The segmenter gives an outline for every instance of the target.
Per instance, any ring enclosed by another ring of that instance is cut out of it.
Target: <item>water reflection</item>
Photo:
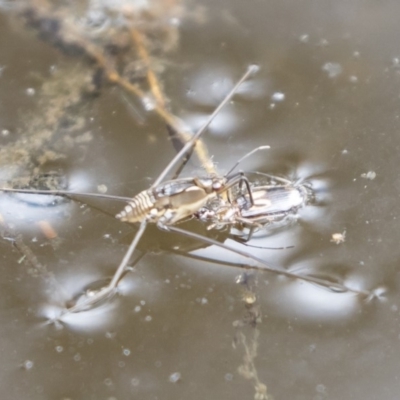
[[[77,203],[71,198],[64,196],[60,196],[45,194],[23,193],[1,193],[0,200],[0,209],[2,214],[6,217],[8,222],[17,224],[22,231],[30,231],[34,225],[40,224],[41,220],[55,225],[58,228],[63,226],[63,220],[66,215],[70,215],[73,209],[77,208]],[[50,187],[34,184],[36,183],[22,185],[22,189],[37,190],[67,190],[73,193],[89,192],[91,191],[95,193],[91,176],[86,172],[82,170],[72,171],[69,175],[69,185],[63,184],[59,187],[53,185]],[[59,177],[63,181],[65,177]]]
[[[119,302],[114,299],[112,300],[114,301],[105,303],[95,308],[79,313],[65,313],[65,309],[59,309],[52,307],[43,307],[38,314],[48,319],[49,323],[53,323],[56,327],[62,325],[73,331],[79,331],[88,334],[95,332],[101,332],[112,327],[115,327],[115,323],[117,319],[115,312]]]
[[[352,320],[358,315],[365,304],[359,295],[350,292],[338,293],[319,286],[298,280],[294,281],[289,281],[283,278],[281,282],[277,281],[265,287],[261,296],[264,303],[268,308],[268,313],[278,314],[282,318],[298,318],[305,323],[310,323],[317,324],[323,322],[335,323],[346,320]]]
[[[51,289],[48,286],[46,291],[48,295],[47,301],[40,306],[37,312],[39,316],[45,318],[48,324],[52,325],[56,328],[65,327],[74,331],[78,331],[89,333],[97,331],[100,332],[115,326],[117,319],[117,315],[116,311],[120,304],[120,296],[126,297],[128,293],[133,293],[140,283],[138,279],[121,282],[117,292],[105,299],[101,303],[81,312],[75,313],[67,312],[71,304],[79,303],[81,296],[85,299],[90,291],[97,290],[109,282],[103,279],[96,281],[96,276],[93,274],[89,274],[86,267],[85,271],[81,271],[61,277],[57,277],[56,286]]]
[[[197,110],[203,108],[209,108],[211,112],[207,113],[191,112],[184,118],[196,131],[208,118],[212,111],[221,101],[232,88],[235,82],[236,71],[226,64],[218,64],[214,62],[195,70],[189,78],[190,87],[186,92],[192,107]],[[209,128],[210,133],[218,136],[225,137],[237,131],[244,131],[249,125],[253,116],[248,114],[248,110],[244,114],[240,106],[240,101],[259,99],[265,97],[267,93],[268,87],[267,83],[258,76],[242,84],[235,97],[235,101],[225,107],[211,124]]]
[[[258,376],[266,381],[269,393],[276,398],[380,398],[383,386],[388,399],[397,397],[396,372],[399,358],[397,286],[398,254],[398,175],[395,162],[398,151],[398,78],[389,64],[398,51],[398,4],[393,2],[386,7],[356,4],[348,14],[348,3],[338,1],[332,9],[328,3],[307,7],[299,3],[261,2],[255,8],[236,1],[215,5],[215,24],[199,28],[187,23],[185,33],[186,49],[176,57],[176,63],[206,64],[205,71],[195,65],[178,70],[180,83],[192,70],[199,83],[190,77],[179,95],[189,100],[181,108],[191,107],[189,118],[203,118],[231,84],[231,78],[253,55],[262,65],[265,84],[249,82],[250,92],[239,97],[215,127],[222,137],[207,142],[220,165],[230,165],[246,151],[260,144],[273,145],[261,165],[266,172],[309,180],[316,192],[316,203],[302,209],[298,220],[263,237],[255,236],[250,243],[269,246],[295,245],[294,249],[278,251],[257,249],[253,253],[278,266],[346,282],[352,288],[371,290],[377,299],[386,296],[380,282],[391,281],[390,302],[381,304],[378,311],[358,295],[336,293],[308,283],[257,273],[259,283],[256,289],[261,314],[265,317],[260,329],[256,363]],[[240,270],[198,262],[157,252],[140,270],[142,279],[135,284],[136,274],[127,275],[121,283],[121,292],[128,285],[125,297],[110,302],[111,308],[69,317],[64,330],[44,329],[34,336],[30,330],[37,316],[27,317],[28,308],[36,309],[49,286],[47,281],[26,275],[27,266],[17,264],[18,255],[8,242],[3,241],[3,297],[7,302],[1,320],[4,341],[2,393],[12,398],[120,398],[139,397],[245,399],[254,398],[252,387],[235,372],[244,354],[232,350],[233,323],[244,315],[239,286],[233,283]],[[61,298],[50,295],[46,302],[61,305],[119,261],[124,249],[116,229],[96,223],[98,218],[91,218],[83,235],[74,235],[63,243],[58,254],[42,252],[38,255],[54,272],[67,293]],[[123,131],[132,139],[132,121],[123,125],[123,118],[111,118],[108,113],[114,106],[114,99],[106,90],[96,100],[97,109],[84,112],[99,114],[99,122],[115,141],[115,150],[91,151],[89,158],[99,163],[110,157],[127,162],[108,162],[109,174],[122,182],[135,167],[144,177],[163,167],[159,162],[167,146],[150,146],[145,128],[132,140],[121,140]],[[2,78],[23,82],[37,67],[37,55],[49,48],[28,33],[12,38],[15,27],[1,23],[2,65],[8,65]],[[73,232],[82,222],[69,213],[70,201],[55,207],[23,209],[7,196],[1,196],[1,208],[28,225],[38,216],[49,219],[56,208],[66,214],[62,228]],[[175,238],[154,230],[145,238],[140,251],[149,252],[167,236],[166,250],[180,244]],[[218,17],[225,8],[234,15],[243,35],[236,37]],[[232,263],[239,258],[214,247],[194,252]],[[331,79],[332,65],[324,72],[320,68],[332,61],[344,68],[341,76]],[[347,230],[346,242],[339,245],[330,242],[331,233]],[[44,318],[55,319],[63,307],[43,306]],[[382,179],[365,182],[358,175],[373,169]],[[233,64],[214,64],[211,55],[223,53]],[[47,67],[55,63],[56,56],[52,49],[40,61]],[[148,131],[163,136],[162,128],[149,118]],[[8,99],[29,85],[1,91]],[[92,18],[95,29],[107,28],[94,12]],[[32,54],[28,68],[24,68],[24,57],[15,57],[17,47],[19,54]],[[268,111],[269,102],[283,98],[272,93],[282,93],[286,98]],[[335,164],[333,157],[346,147],[350,151]],[[86,341],[93,325],[97,331],[96,341]],[[183,378],[173,385],[168,379],[177,371]],[[111,326],[116,335],[110,341],[103,326]],[[19,122],[2,118],[12,132]],[[356,87],[346,80],[350,73],[359,78]],[[75,260],[59,266],[53,262],[54,258]],[[110,232],[115,243],[102,241],[102,235]],[[355,49],[362,55],[362,62],[353,63]],[[246,100],[252,96],[261,100],[250,107]],[[330,173],[317,170],[324,160]],[[336,261],[343,270],[328,269]],[[129,361],[122,350],[131,349]],[[299,156],[282,152],[295,149]],[[96,132],[96,144],[104,139]],[[135,155],[126,143],[134,143]],[[206,41],[206,46],[199,45],[199,37]],[[152,311],[145,310],[151,298]],[[133,317],[143,311],[143,320]],[[88,190],[86,185],[71,190]],[[172,108],[177,97],[170,96]],[[93,164],[81,161],[89,169]],[[357,184],[349,185],[356,176]],[[303,160],[311,160],[304,168]]]
[[[187,92],[187,97],[192,101],[194,106],[208,106],[215,108],[232,88],[236,80],[237,71],[227,64],[218,64],[214,62],[202,66],[191,73],[188,79],[190,83],[190,88]],[[237,91],[236,98],[249,100],[263,98],[267,95],[268,89],[268,83],[257,74],[250,80],[243,83]]]

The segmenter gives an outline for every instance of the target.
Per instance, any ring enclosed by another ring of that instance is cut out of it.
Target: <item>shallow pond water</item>
[[[316,202],[300,210],[298,219],[253,242],[262,246],[294,246],[287,250],[247,249],[271,263],[294,272],[336,278],[353,288],[375,292],[373,300],[350,293],[337,293],[300,281],[292,281],[263,272],[249,272],[247,285],[236,283],[243,270],[228,265],[246,263],[239,256],[149,227],[136,253],[140,259],[120,284],[120,295],[98,310],[68,316],[62,323],[51,321],[63,305],[86,286],[112,275],[136,229],[112,218],[122,204],[103,200],[77,201],[1,195],[0,212],[7,225],[0,243],[1,294],[0,301],[1,341],[0,390],[2,399],[243,399],[397,399],[399,390],[400,329],[399,322],[399,202],[398,155],[400,143],[400,60],[398,20],[399,2],[294,1],[250,2],[201,2],[201,9],[185,3],[177,26],[178,48],[158,60],[164,69],[162,79],[171,110],[196,130],[251,63],[261,66],[257,75],[244,84],[234,101],[222,111],[203,138],[220,172],[226,172],[240,156],[260,145],[272,146],[244,163],[245,170],[258,170],[310,182],[316,192]],[[140,102],[116,87],[106,86],[98,93],[81,94],[82,82],[87,82],[92,67],[78,54],[69,54],[39,38],[36,31],[27,29],[7,6],[0,16],[0,180],[30,178],[32,174],[54,173],[67,178],[69,190],[90,192],[105,184],[109,193],[128,197],[148,187],[175,153],[163,121],[153,112],[144,110]],[[193,158],[185,173],[201,174],[201,165]],[[20,252],[21,240],[36,258],[25,260]],[[343,243],[332,242],[332,234],[345,234]],[[201,230],[197,223],[189,222],[186,229]],[[51,240],[48,223],[58,236]],[[229,243],[242,248],[241,244],[224,237]]]

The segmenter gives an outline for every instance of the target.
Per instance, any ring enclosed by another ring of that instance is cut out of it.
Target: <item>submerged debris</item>
[[[68,4],[61,3],[55,4],[48,0],[27,0],[16,3],[8,13],[13,13],[29,27],[36,31],[41,39],[49,43],[67,55],[81,58],[87,61],[87,78],[79,89],[82,97],[98,96],[104,88],[111,84],[119,86],[125,93],[139,98],[147,112],[154,111],[185,143],[189,138],[192,131],[168,109],[169,100],[164,93],[163,83],[160,77],[166,67],[162,61],[166,54],[177,47],[179,40],[179,29],[182,19],[189,18],[200,21],[204,18],[203,11],[200,7],[195,7],[189,12],[181,0],[155,0],[151,2],[89,2],[78,7],[71,8]],[[195,151],[208,172],[214,173],[214,167],[201,141],[196,147]]]
[[[40,220],[42,221],[38,221],[37,224],[45,237],[50,240],[57,238],[57,233],[53,227],[51,226],[50,222],[45,220]]]
[[[331,242],[335,243],[336,244],[344,243],[346,238],[346,230],[345,230],[341,233],[333,233],[331,238]]]
[[[328,77],[332,79],[335,78],[340,75],[343,71],[343,67],[338,63],[330,62],[328,62],[323,65],[322,70],[328,74]]]
[[[361,176],[362,178],[370,180],[374,180],[376,177],[376,172],[374,171],[369,171],[366,173],[362,173]]]

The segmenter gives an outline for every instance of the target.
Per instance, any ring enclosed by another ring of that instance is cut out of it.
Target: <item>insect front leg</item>
[[[243,183],[246,187],[246,188],[251,206],[254,206],[254,201],[250,184],[248,179],[244,174],[243,172],[239,172],[228,179],[227,183],[217,192],[218,194],[222,193],[226,191],[227,193],[228,199],[231,204],[232,202],[230,190],[230,189],[236,185],[238,185],[240,193],[242,191]]]

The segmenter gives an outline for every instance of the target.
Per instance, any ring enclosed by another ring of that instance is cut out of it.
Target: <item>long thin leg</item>
[[[162,181],[166,176],[175,166],[187,153],[193,147],[194,147],[196,142],[220,111],[225,105],[233,96],[236,92],[239,87],[247,78],[258,70],[258,67],[254,65],[250,65],[245,73],[228,94],[215,110],[206,122],[196,133],[191,139],[171,161],[160,175],[155,181],[151,187],[153,188],[162,182]]]
[[[182,171],[183,170],[193,154],[194,148],[193,146],[186,154],[182,159],[182,161],[178,168],[176,170],[172,175],[170,180],[174,180],[177,179]],[[185,142],[181,142],[181,140],[176,137],[176,134],[172,127],[168,126],[167,125],[167,129],[172,142],[173,146],[176,150],[178,153],[184,146]]]
[[[262,265],[263,267],[251,265],[244,267],[248,269],[265,270],[280,275],[286,276],[290,278],[306,281],[337,291],[344,292],[351,292],[364,295],[369,295],[370,293],[366,291],[359,291],[338,283],[329,282],[325,280],[314,277],[292,273],[287,271],[282,268],[276,268],[269,265],[265,261],[246,252],[232,247],[209,238],[177,227],[175,226],[158,224],[158,227],[163,230],[169,231],[188,236],[208,244],[217,246],[224,249],[235,253],[248,259],[256,262]]]
[[[92,296],[88,297],[82,301],[67,309],[64,314],[67,313],[72,313],[79,312],[87,310],[96,304],[108,297],[113,293],[117,286],[120,279],[124,273],[127,265],[143,234],[147,225],[147,221],[143,220],[140,225],[139,229],[136,234],[124,256],[113,277],[108,285],[101,289]]]
[[[248,178],[242,173],[241,172],[239,183],[240,190],[244,182],[248,193],[251,206],[254,206],[254,201],[253,197],[252,192]]]
[[[130,197],[126,197],[110,195],[103,194],[97,193],[76,193],[68,191],[58,190],[46,190],[24,189],[4,188],[0,188],[0,192],[20,193],[33,194],[45,195],[66,196],[66,197],[77,196],[108,199],[127,202],[133,199]]]

